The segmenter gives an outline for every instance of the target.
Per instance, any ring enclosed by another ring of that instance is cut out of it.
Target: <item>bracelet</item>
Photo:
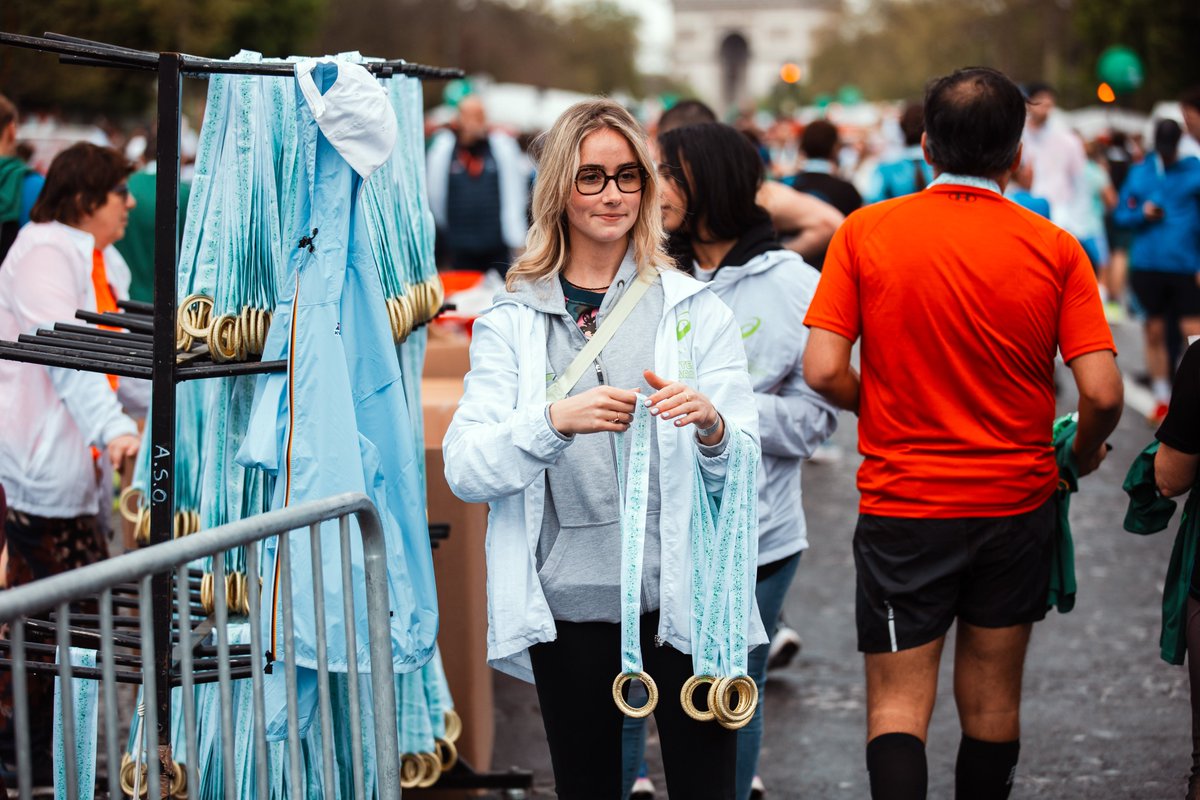
[[[718,431],[722,422],[722,417],[718,413],[718,418],[716,422],[708,428],[702,429],[697,428],[696,435],[697,437],[702,439],[710,437]]]

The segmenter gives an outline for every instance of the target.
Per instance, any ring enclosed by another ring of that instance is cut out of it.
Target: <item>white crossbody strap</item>
[[[608,314],[600,327],[568,367],[547,390],[547,401],[555,402],[566,397],[594,360],[599,356],[603,349],[658,276],[640,272],[637,278]]]

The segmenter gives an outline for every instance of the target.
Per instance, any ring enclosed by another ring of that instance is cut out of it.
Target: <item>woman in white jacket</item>
[[[0,477],[9,501],[4,523],[7,559],[4,578],[9,587],[89,564],[107,556],[107,545],[97,524],[97,514],[110,508],[112,496],[100,479],[99,458],[108,458],[115,468],[138,451],[137,424],[123,412],[117,393],[117,382],[101,374],[0,360]],[[74,317],[76,310],[116,310],[116,300],[127,296],[130,272],[112,244],[123,236],[133,202],[125,182],[133,167],[117,151],[81,142],[63,151],[53,160],[28,224],[21,229],[0,268],[0,340],[8,340]],[[50,717],[35,713],[30,723],[35,782],[46,782],[50,775]],[[0,685],[0,760],[12,764],[11,690]],[[30,676],[27,688],[31,708],[50,708],[54,679]]]
[[[685,715],[677,698],[693,667],[692,515],[697,466],[708,492],[722,491],[731,452],[748,444],[757,454],[757,420],[739,330],[729,310],[698,282],[672,269],[663,251],[657,177],[641,132],[628,112],[609,100],[577,103],[562,115],[543,140],[528,248],[509,273],[506,290],[475,324],[464,396],[444,441],[446,478],[459,498],[490,504],[488,536],[489,660],[495,667],[536,683],[560,798],[620,798],[622,716],[614,702],[613,675],[622,672],[621,609],[622,529],[618,463],[629,463],[627,435],[638,402],[650,406],[649,471],[639,613],[641,657],[664,697],[655,709],[671,796],[694,798],[733,798],[736,734],[716,724],[697,722]],[[563,399],[548,403],[547,391],[641,276],[650,286],[604,348]],[[755,612],[748,619],[750,644],[766,640]],[[743,571],[753,572],[753,549]]]
[[[730,307],[741,329],[759,420],[763,457],[759,499],[759,545],[756,596],[768,634],[774,638],[783,602],[808,543],[801,499],[801,464],[836,429],[836,409],[806,384],[801,363],[809,332],[802,322],[820,277],[818,271],[779,243],[766,211],[754,203],[764,175],[761,161],[751,143],[734,128],[714,122],[672,130],[658,137],[663,217],[679,265],[707,285]],[[763,707],[761,702],[753,720],[738,732],[737,800],[751,798],[761,741]],[[766,680],[767,646],[750,653],[749,673],[761,689]]]

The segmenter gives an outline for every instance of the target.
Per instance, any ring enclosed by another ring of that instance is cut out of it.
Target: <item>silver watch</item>
[[[718,431],[721,425],[722,420],[720,415],[718,412],[718,418],[716,422],[708,428],[702,429],[697,428],[696,435],[698,438],[702,439],[710,437]]]

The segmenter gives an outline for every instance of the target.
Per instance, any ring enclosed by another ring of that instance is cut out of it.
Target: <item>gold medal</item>
[[[456,743],[462,733],[463,727],[461,718],[453,708],[445,711],[444,717],[445,739],[452,743]]]
[[[735,730],[747,724],[754,715],[758,700],[758,689],[754,681],[746,675],[722,678],[711,686],[708,699],[710,707],[720,725],[728,729]]]
[[[614,680],[612,688],[613,699],[618,708],[627,716],[634,718],[644,718],[653,712],[657,704],[659,696],[658,690],[654,681],[645,671],[634,673],[620,673]],[[640,680],[646,688],[648,695],[648,699],[642,707],[634,707],[628,703],[623,694],[624,685],[635,679]]]
[[[715,685],[717,679],[711,676],[701,676],[693,675],[686,680],[680,692],[680,700],[682,708],[689,717],[699,722],[705,722],[713,720],[715,716],[711,702],[707,710],[700,710],[695,704],[695,690],[705,684]],[[711,694],[711,688],[706,691],[706,695]]]

